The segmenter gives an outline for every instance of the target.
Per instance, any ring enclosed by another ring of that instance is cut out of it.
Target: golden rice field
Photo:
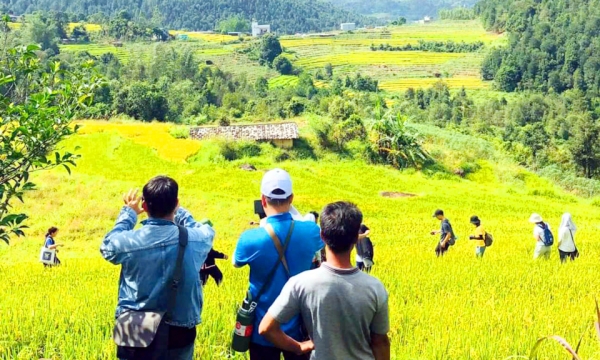
[[[296,205],[302,212],[320,208],[327,203],[341,199],[355,201],[363,211],[376,243],[374,275],[382,280],[390,294],[392,359],[420,360],[441,359],[505,359],[515,355],[525,359],[539,336],[560,334],[575,344],[584,333],[580,354],[584,360],[600,359],[600,345],[590,327],[594,317],[594,303],[600,288],[597,260],[600,256],[598,240],[600,209],[588,201],[563,193],[544,180],[522,169],[509,176],[499,162],[483,163],[482,170],[465,180],[441,174],[432,176],[345,160],[302,161],[277,163],[265,156],[231,163],[221,160],[183,161],[196,152],[207,155],[216,149],[212,144],[170,139],[167,125],[85,123],[81,133],[62,144],[67,150],[80,145],[81,158],[71,177],[59,169],[34,176],[40,189],[27,195],[25,205],[15,204],[16,210],[30,213],[28,237],[0,246],[0,359],[114,359],[114,349],[110,338],[114,308],[116,304],[119,269],[102,260],[98,251],[103,236],[111,227],[121,205],[121,194],[132,187],[141,187],[152,175],[167,174],[180,181],[180,202],[198,217],[211,217],[218,233],[214,248],[231,254],[239,235],[253,218],[252,201],[258,197],[262,171],[277,166],[287,169],[295,180]],[[233,269],[228,262],[219,262],[226,280],[220,289],[212,283],[206,286],[202,325],[198,329],[195,359],[226,359],[236,305],[247,287],[248,269]],[[571,211],[579,229],[577,238],[582,257],[573,263],[560,266],[555,252],[550,261],[532,261],[533,243],[528,215],[539,211],[556,229],[562,212]],[[437,207],[445,209],[460,239],[444,259],[436,259],[433,252],[436,240],[427,233],[440,225],[430,216]],[[61,229],[57,240],[67,245],[60,252],[63,267],[47,270],[36,261],[46,228],[53,225]],[[467,241],[471,226],[467,221],[473,213],[480,216],[496,241],[481,260],[474,258],[474,246]],[[541,347],[539,359],[569,359],[558,344],[548,342]],[[415,197],[390,199],[379,196],[380,191],[412,193]],[[252,162],[260,171],[250,173],[239,169],[240,163]],[[456,137],[446,132],[437,142]]]
[[[92,32],[97,32],[101,30],[101,25],[97,24],[86,24],[88,23],[84,24],[87,31]],[[12,29],[17,29],[21,28],[22,24],[22,23],[18,22],[16,23],[9,23],[8,26]],[[71,31],[77,26],[83,24],[81,23],[69,23],[68,27],[69,31]]]
[[[442,79],[432,78],[405,78],[393,80],[385,80],[379,83],[379,87],[380,89],[392,92],[397,91],[403,91],[409,88],[425,88],[430,87],[440,81],[448,85],[449,88],[454,89],[459,89],[464,87],[466,89],[486,89],[490,88],[491,83],[483,81],[480,77],[459,77],[455,78],[446,78]]]
[[[282,75],[270,79],[269,82],[269,87],[272,88],[284,88],[294,86],[298,85],[299,79],[297,76],[290,75]]]
[[[469,42],[482,41],[486,43],[491,43],[502,39],[501,35],[485,31],[483,27],[479,21],[442,21],[426,24],[411,24],[403,26],[361,31],[357,31],[352,34],[339,33],[336,37],[299,36],[293,36],[283,37],[281,41],[282,45],[287,48],[292,48],[318,46],[363,46],[367,47],[372,45],[389,44],[393,46],[399,46],[409,44],[416,44],[419,40],[430,41],[459,41]]]
[[[197,32],[177,31],[170,31],[171,34],[176,35],[183,34],[187,34],[190,39],[195,40],[200,40],[208,42],[219,43],[229,42],[238,40],[237,36],[226,35],[217,33]]]
[[[308,69],[322,67],[329,63],[335,66],[362,65],[386,65],[390,66],[397,65],[407,65],[416,66],[437,65],[442,64],[448,61],[463,58],[467,54],[445,53],[437,53],[416,51],[404,52],[384,52],[364,51],[362,52],[356,52],[345,54],[339,54],[323,55],[312,58],[302,58],[296,61],[297,64]]]

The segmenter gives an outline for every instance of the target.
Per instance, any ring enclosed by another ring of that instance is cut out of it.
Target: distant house
[[[271,142],[275,145],[282,148],[293,148],[293,140],[299,139],[298,127],[295,122],[288,122],[286,123],[273,123],[261,124],[239,125],[222,126],[212,127],[195,127],[190,130],[190,135],[192,139],[201,140],[214,137],[223,138],[229,140],[245,140]]]
[[[356,29],[356,24],[354,23],[342,23],[340,27],[342,31],[352,31]]]
[[[259,25],[258,22],[252,22],[252,36],[255,37],[259,37],[263,35],[271,32],[271,26],[269,25]]]
[[[17,23],[15,22],[19,22],[21,21],[21,17],[19,16],[13,15],[9,15],[10,21],[10,22]]]
[[[178,40],[185,41],[189,40],[189,35],[187,34],[178,34],[177,37]]]
[[[432,19],[430,18],[432,17],[426,16],[425,16],[423,20],[424,23],[430,23]]]

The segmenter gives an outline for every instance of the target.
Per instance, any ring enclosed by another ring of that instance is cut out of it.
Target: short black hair
[[[343,253],[349,251],[357,243],[360,228],[362,223],[363,217],[362,213],[355,204],[348,202],[336,202],[326,206],[322,212],[320,221],[323,240],[334,253]]]
[[[265,196],[267,204],[271,206],[278,207],[290,204],[292,195],[290,195],[290,196],[284,199],[275,199]],[[282,190],[280,189],[276,189],[271,192],[275,195],[282,195],[286,193]]]
[[[178,197],[178,185],[176,181],[166,176],[157,176],[149,181],[143,188],[143,200],[147,206],[148,212],[150,217],[160,218],[165,217],[173,213],[177,207]]]
[[[312,214],[314,216],[316,224],[317,222],[318,224],[319,216],[320,216],[318,212],[314,211],[311,211],[310,214]]]

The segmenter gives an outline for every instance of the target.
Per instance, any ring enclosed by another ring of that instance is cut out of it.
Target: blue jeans
[[[476,257],[483,257],[484,254],[486,250],[486,247],[477,246],[475,251]]]

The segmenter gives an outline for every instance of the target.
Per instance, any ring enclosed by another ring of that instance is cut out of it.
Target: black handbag
[[[171,286],[168,290],[168,303],[166,311],[127,311],[121,314],[116,320],[113,332],[113,339],[117,346],[117,357],[121,359],[134,360],[168,360],[168,354],[169,332],[170,326],[165,322],[171,319],[172,312],[176,304],[177,291],[182,278],[182,266],[185,249],[188,243],[188,232],[186,228],[182,226],[178,226],[179,230],[179,243],[177,260],[173,276],[170,282]]]

